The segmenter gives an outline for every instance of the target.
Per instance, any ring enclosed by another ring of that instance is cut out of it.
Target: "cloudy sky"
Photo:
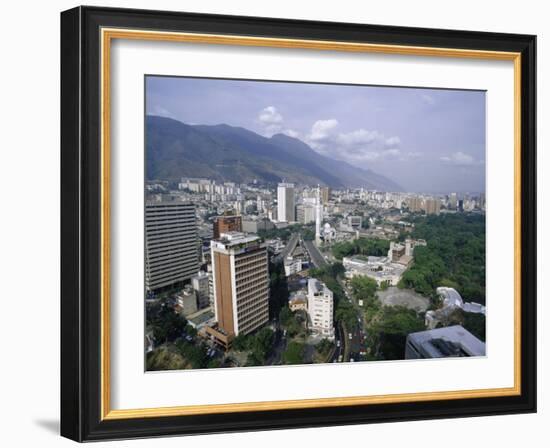
[[[146,77],[146,98],[147,114],[166,116],[190,124],[226,124],[243,127],[268,137],[277,133],[283,133],[302,140],[318,152],[330,157],[343,160],[362,168],[369,168],[392,179],[409,191],[426,192],[480,192],[485,190],[485,92],[409,88],[245,81],[158,77]]]

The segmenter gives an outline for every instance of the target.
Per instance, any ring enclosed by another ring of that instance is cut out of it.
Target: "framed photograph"
[[[80,441],[536,412],[536,321],[535,36],[88,7],[80,7],[61,13],[61,119],[62,223],[61,434]]]

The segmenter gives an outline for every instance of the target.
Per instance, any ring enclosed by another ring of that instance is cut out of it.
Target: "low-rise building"
[[[308,297],[306,291],[296,291],[298,292],[291,293],[289,299],[289,309],[293,312],[301,310],[307,311]]]
[[[199,309],[207,308],[210,304],[210,298],[209,277],[207,273],[203,271],[199,271],[196,275],[191,278],[191,284],[196,294],[197,298],[197,304]]]
[[[195,292],[191,287],[187,286],[186,288],[176,295],[177,308],[185,317],[194,313],[198,310],[197,301],[197,296]]]
[[[450,357],[461,357],[486,356],[485,343],[481,341],[461,326],[457,325],[448,327],[434,329],[420,332],[412,333],[407,336],[405,351],[405,359],[439,358]]]
[[[288,277],[295,274],[299,273],[302,269],[302,259],[298,258],[290,257],[286,257],[283,262],[284,266],[285,274]]]
[[[387,257],[381,257],[356,255],[351,257],[343,257],[343,265],[346,270],[345,274],[347,278],[352,278],[356,276],[366,276],[375,280],[379,286],[383,283],[396,287],[407,267],[402,264],[393,262]]]

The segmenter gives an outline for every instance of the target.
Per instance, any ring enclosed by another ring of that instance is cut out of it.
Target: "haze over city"
[[[267,137],[280,133],[302,140],[318,153],[383,175],[401,185],[406,191],[439,193],[450,192],[485,192],[485,91],[473,91],[317,84],[202,79],[196,78],[146,77],[146,114],[168,117],[189,124],[226,124],[245,128]]]

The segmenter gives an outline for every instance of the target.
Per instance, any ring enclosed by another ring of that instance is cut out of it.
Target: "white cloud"
[[[153,109],[152,114],[154,115],[176,119],[175,115],[168,110],[158,105],[156,105]]]
[[[483,160],[477,160],[472,156],[461,151],[457,151],[459,152],[455,152],[448,156],[443,156],[439,158],[443,163],[452,165],[461,166],[471,166],[483,164]]]
[[[314,123],[309,134],[306,135],[305,141],[319,153],[353,163],[370,162],[385,160],[401,160],[407,156],[402,154],[399,148],[402,140],[397,136],[392,136],[388,137],[376,130],[368,130],[362,128],[345,133],[337,133],[337,128],[339,124],[338,120],[334,119],[327,119],[325,120],[319,120]]]
[[[294,138],[298,138],[300,137],[300,133],[294,130],[290,129],[286,129],[282,131],[282,133],[290,137]]]
[[[258,122],[264,127],[264,133],[270,136],[281,131],[283,127],[283,117],[277,110],[274,106],[268,106],[261,110],[257,118]]]
[[[319,120],[314,123],[312,127],[311,132],[308,137],[308,139],[315,141],[323,140],[329,137],[331,132],[334,128],[338,126],[338,121],[335,119],[329,119],[327,120]]]

